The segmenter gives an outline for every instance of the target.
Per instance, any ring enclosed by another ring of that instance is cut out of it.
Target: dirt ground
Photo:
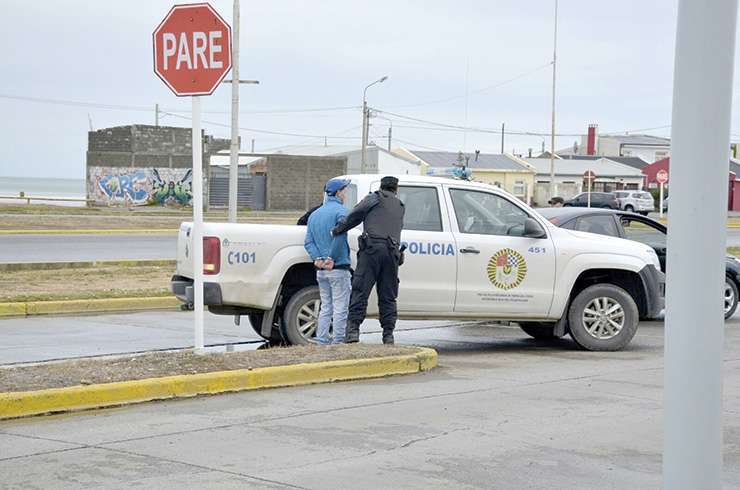
[[[142,296],[160,296],[169,294],[169,283],[174,269],[173,265],[145,265],[136,267],[124,266],[99,266],[91,268],[48,270],[31,270],[7,271],[0,274],[0,302],[37,301],[76,299],[87,299]]]
[[[354,344],[350,345],[279,347],[254,351],[197,355],[189,351],[148,354],[119,358],[77,360],[9,368],[0,368],[0,392],[17,392],[82,385],[151,378],[185,374],[191,374],[326,361],[330,360],[361,359],[414,353],[418,349],[411,347]]]

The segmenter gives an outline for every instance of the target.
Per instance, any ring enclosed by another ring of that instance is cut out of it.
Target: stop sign
[[[231,28],[208,3],[175,5],[169,12],[153,33],[154,59],[154,71],[177,96],[210,95],[223,79],[231,67]]]
[[[667,171],[663,169],[662,169],[657,172],[656,177],[656,181],[660,184],[664,184],[669,181],[668,180],[669,175]]]

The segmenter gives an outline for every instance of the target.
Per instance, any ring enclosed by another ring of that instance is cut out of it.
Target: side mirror
[[[539,223],[534,219],[528,216],[524,223],[524,228],[523,237],[532,238],[546,238],[546,232]]]

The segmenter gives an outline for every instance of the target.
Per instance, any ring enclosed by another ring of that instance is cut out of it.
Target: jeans
[[[351,278],[350,271],[345,269],[335,269],[331,270],[317,270],[317,277],[321,301],[321,305],[316,336],[316,340],[319,344],[344,343],[345,337],[351,286]],[[333,325],[333,343],[329,335],[330,325]]]

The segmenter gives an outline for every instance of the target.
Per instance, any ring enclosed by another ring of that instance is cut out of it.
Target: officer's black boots
[[[394,344],[394,341],[393,330],[384,330],[383,333],[382,338],[383,344],[392,345]]]
[[[348,322],[346,328],[345,343],[358,343],[360,334],[359,325],[352,322]]]

